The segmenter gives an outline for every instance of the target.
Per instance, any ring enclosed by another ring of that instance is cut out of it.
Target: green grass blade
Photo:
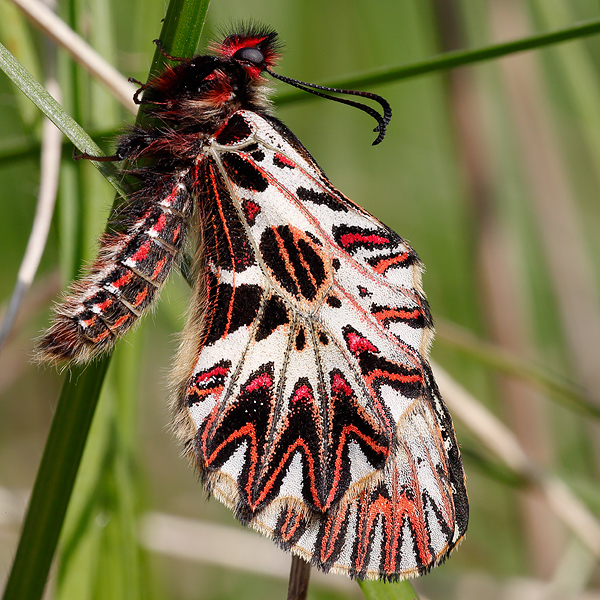
[[[174,56],[190,57],[195,54],[202,32],[211,0],[171,0],[168,8],[160,38],[166,52]],[[151,72],[155,72],[158,65],[162,64],[164,57],[157,48],[154,55]]]
[[[138,467],[138,409],[139,371],[143,334],[143,329],[138,329],[117,347],[104,383],[102,393],[93,421],[61,535],[55,573],[55,599],[60,600],[82,600],[90,597],[96,600],[151,600],[156,597],[154,573],[148,569],[146,553],[139,545],[137,528],[139,517],[144,508],[145,489]]]
[[[20,90],[43,112],[79,150],[98,157],[103,154],[99,148],[88,134],[81,128],[77,122],[70,117],[56,100],[33,77],[14,57],[4,46],[0,43],[0,67]],[[102,162],[93,162],[94,165],[111,184],[120,195],[125,195],[119,183],[116,166],[112,163]]]
[[[0,168],[4,165],[31,158],[38,158],[41,150],[41,143],[36,140],[32,140],[24,138],[9,140],[2,140],[0,143]],[[102,130],[89,132],[88,134],[94,141],[98,140],[115,139],[120,131],[114,128],[103,128]],[[72,145],[70,140],[63,139],[62,146],[64,152],[69,151]]]
[[[507,465],[489,457],[487,454],[477,449],[476,445],[463,441],[460,448],[463,461],[467,468],[472,465],[488,478],[503,485],[517,489],[523,489],[530,484],[524,476],[510,469]]]
[[[38,600],[42,595],[75,480],[94,412],[110,358],[105,358],[86,367],[75,367],[64,384],[37,476],[16,554],[2,600]],[[0,45],[0,66],[15,83],[73,142],[80,149],[95,155],[100,152],[91,139],[64,111],[14,58],[4,47]],[[198,43],[202,24],[190,24],[191,14],[206,16],[209,0],[173,0],[169,6],[164,28],[168,24],[170,33],[194,51]],[[94,163],[106,177],[107,163]],[[162,34],[167,51],[171,50],[171,42]]]
[[[41,64],[35,50],[35,39],[22,14],[14,3],[1,3],[0,8],[0,33],[12,53],[37,79],[41,79]],[[33,134],[35,126],[39,123],[39,113],[27,98],[16,94],[15,99],[19,114],[27,131]]]
[[[367,600],[418,600],[418,596],[410,582],[407,580],[395,583],[386,583],[379,581],[359,581],[359,584]]]
[[[33,600],[41,598],[58,539],[85,444],[94,413],[98,396],[109,361],[105,359],[84,368],[78,367],[73,368],[63,386],[33,489],[12,569],[3,596],[3,600]]]
[[[589,47],[581,45],[570,45],[552,50],[552,60],[564,80],[563,91],[569,98],[581,126],[581,132],[593,158],[593,163],[597,172],[600,167],[600,115],[597,109],[600,104],[600,84],[596,72],[594,56]],[[544,27],[555,28],[566,22],[574,20],[573,10],[570,3],[558,1],[535,0],[532,4],[540,17]]]
[[[574,26],[547,33],[530,36],[514,41],[492,45],[473,50],[450,51],[444,54],[410,64],[376,69],[365,73],[323,84],[331,87],[345,89],[355,89],[368,88],[382,84],[485,61],[529,50],[536,49],[593,35],[600,33],[600,19],[592,19]],[[314,99],[316,96],[297,91],[293,91],[276,97],[277,104],[282,105],[304,100]]]
[[[600,411],[597,400],[590,396],[583,387],[540,365],[534,363],[492,344],[478,338],[465,328],[440,318],[436,323],[437,335],[437,340],[441,343],[465,354],[477,361],[507,375],[526,381],[544,392],[549,393],[552,398],[566,407],[586,416],[596,419],[600,419]]]

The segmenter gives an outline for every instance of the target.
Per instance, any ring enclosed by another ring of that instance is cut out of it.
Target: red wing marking
[[[252,201],[250,200],[245,200],[241,203],[245,214],[246,220],[251,227],[254,223],[257,215],[260,211],[260,206]]]
[[[345,250],[357,245],[385,245],[391,243],[388,238],[376,235],[365,235],[361,233],[345,233],[340,236],[340,244]]]
[[[394,266],[401,266],[408,261],[412,259],[412,255],[407,252],[403,252],[397,255],[378,259],[374,260],[370,263],[376,272],[381,275],[385,274],[388,269]]]
[[[287,167],[293,170],[296,166],[294,162],[287,158],[284,154],[277,152],[274,157],[274,163],[279,166],[283,167]]]
[[[227,222],[223,213],[223,208],[220,195],[216,183],[217,179],[214,173],[212,165],[211,166],[211,184],[213,187],[213,192],[216,203],[216,207],[218,211],[221,223],[223,223],[223,229],[227,242],[228,255],[233,257],[233,245],[231,241],[231,237],[226,222]],[[231,320],[234,303],[235,295],[232,293],[227,313],[227,326],[223,335],[227,335],[229,324]],[[232,282],[235,289],[235,265],[233,265],[232,274]]]
[[[377,353],[378,351],[369,340],[353,332],[350,332],[347,337],[347,341],[350,352],[356,356],[357,356],[364,351],[367,351]]]

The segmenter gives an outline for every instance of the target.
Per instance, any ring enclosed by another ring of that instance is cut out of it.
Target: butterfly
[[[173,374],[174,429],[208,492],[233,510],[236,518],[322,570],[362,578],[393,580],[422,574],[445,559],[467,532],[468,502],[462,464],[451,418],[440,396],[427,359],[433,332],[431,314],[421,286],[421,263],[415,252],[403,239],[337,190],[293,133],[273,115],[265,73],[320,96],[331,91],[371,98],[383,106],[383,115],[363,104],[338,97],[332,99],[356,106],[378,119],[376,144],[382,140],[392,111],[385,100],[373,94],[331,89],[286,78],[272,71],[280,55],[276,32],[256,26],[243,28],[210,47],[211,53],[186,59],[164,55],[178,63],[140,87],[134,98],[152,124],[130,128],[110,160],[128,160],[127,173],[137,184],[109,230],[102,238],[97,259],[56,309],[52,325],[39,342],[38,357],[49,362],[85,363],[105,352],[150,309],[173,266],[180,260],[186,239],[196,248],[193,300]]]

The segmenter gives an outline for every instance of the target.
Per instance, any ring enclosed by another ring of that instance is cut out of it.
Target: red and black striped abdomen
[[[83,363],[111,349],[117,339],[126,333],[149,308],[163,285],[182,247],[193,206],[186,182],[186,173],[180,173],[165,179],[158,185],[154,182],[137,192],[119,212],[128,216],[120,231],[108,233],[101,238],[99,253],[85,277],[73,285],[66,298],[56,309],[52,326],[40,340],[37,353],[41,360],[52,362],[67,361]]]

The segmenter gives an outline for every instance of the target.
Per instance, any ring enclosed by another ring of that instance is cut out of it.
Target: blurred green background
[[[277,113],[307,147],[337,187],[412,243],[427,267],[424,284],[435,319],[452,321],[513,353],[577,382],[600,402],[600,202],[600,38],[591,38],[483,64],[372,88],[390,102],[395,112],[384,143],[372,148],[372,120],[358,111],[322,100],[285,105]],[[64,599],[178,599],[281,598],[286,593],[288,556],[278,568],[258,536],[196,535],[191,523],[166,520],[165,515],[219,524],[242,533],[228,510],[206,496],[169,431],[167,375],[184,318],[190,289],[177,273],[164,291],[158,310],[118,348],[98,407],[49,587],[49,597]],[[412,62],[446,50],[477,47],[563,27],[600,15],[598,0],[374,0],[351,3],[334,0],[212,1],[202,44],[238,22],[251,20],[275,27],[286,45],[278,72],[307,81],[326,82],[370,69]],[[69,375],[30,364],[32,341],[48,323],[50,306],[84,261],[91,260],[115,193],[90,164],[74,163],[65,143],[56,215],[42,264],[11,338],[0,356],[0,583],[16,547],[24,496],[33,483],[63,378]],[[454,421],[463,450],[471,505],[471,521],[466,541],[447,563],[414,583],[423,598],[442,599],[574,597],[600,588],[597,563],[538,497],[504,471],[492,468],[496,460],[458,419]],[[432,356],[512,429],[533,461],[564,479],[596,515],[600,515],[598,426],[516,379],[507,379],[453,347],[450,332],[434,343]],[[2,74],[0,84],[0,309],[6,308],[29,234],[38,194],[41,114]],[[131,116],[61,50],[56,51],[7,0],[0,0],[0,41],[43,83],[55,71],[67,111],[110,153],[112,138]],[[166,5],[161,0],[60,0],[56,12],[125,75],[145,80]],[[313,579],[310,598],[361,598],[359,587],[338,576]],[[246,570],[224,566],[221,554],[235,562],[238,551],[245,556]],[[248,556],[282,575],[264,575]],[[188,535],[175,536],[177,522]]]

